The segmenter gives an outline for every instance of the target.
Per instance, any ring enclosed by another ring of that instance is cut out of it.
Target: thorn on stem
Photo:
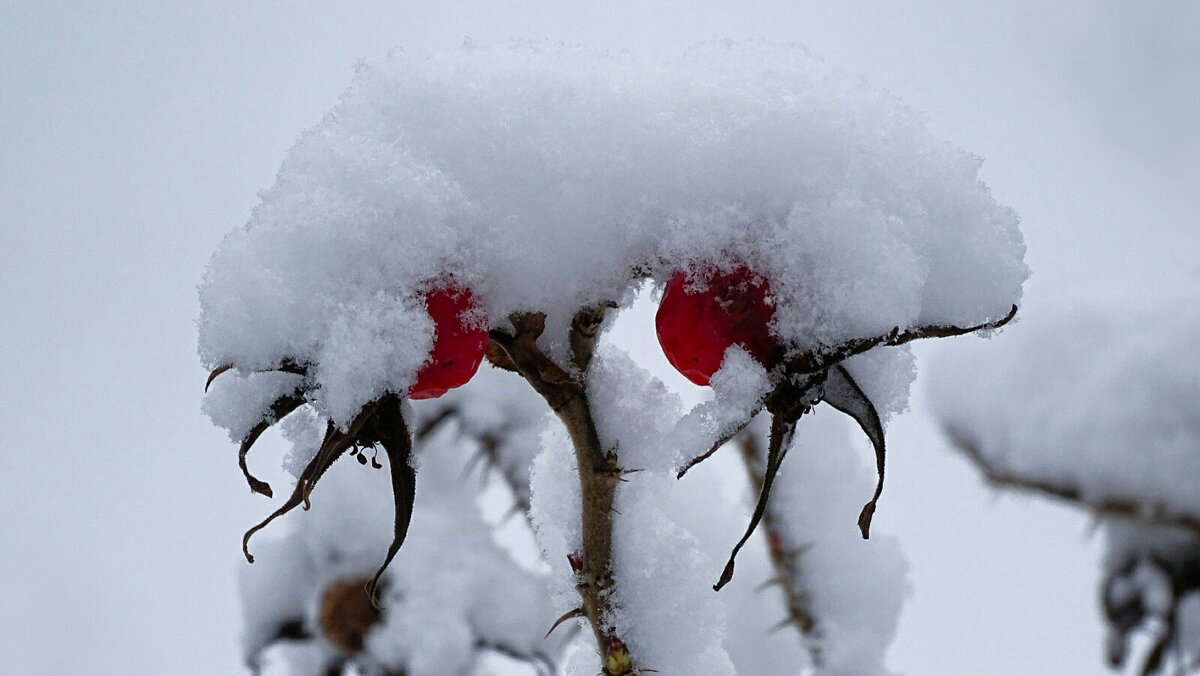
[[[219,376],[225,372],[233,368],[233,364],[227,363],[228,364],[223,364],[212,370],[208,376],[204,387],[204,391],[207,392],[212,382]]]
[[[571,619],[582,617],[586,614],[582,607],[578,607],[565,613],[556,620],[545,634],[544,640],[548,638],[558,626]]]
[[[795,619],[789,617],[782,620],[773,626],[768,630],[768,634],[773,634],[791,625],[796,624]]]

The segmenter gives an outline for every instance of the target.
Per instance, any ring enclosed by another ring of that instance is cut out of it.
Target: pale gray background
[[[300,130],[318,121],[349,81],[356,58],[377,58],[394,46],[435,47],[524,36],[668,54],[708,37],[753,37],[802,42],[846,71],[860,74],[927,113],[931,130],[986,158],[984,173],[997,198],[1022,212],[1034,273],[1026,299],[1110,289],[1151,293],[1165,285],[1197,282],[1200,88],[1200,3],[1043,1],[713,2],[602,1],[65,3],[0,1],[0,392],[0,674],[240,674],[235,585],[240,533],[264,514],[265,503],[246,492],[230,442],[198,413],[204,374],[195,355],[196,284],[221,235],[242,223]],[[1084,516],[1026,498],[995,498],[944,446],[923,410],[918,387],[913,413],[892,425],[889,489],[876,526],[898,534],[912,565],[915,588],[890,656],[894,666],[911,675],[1100,674],[1100,627],[1094,595],[1099,547]]]

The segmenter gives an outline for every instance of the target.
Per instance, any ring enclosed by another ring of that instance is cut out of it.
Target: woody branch
[[[609,304],[580,309],[573,318],[569,339],[574,374],[560,366],[542,352],[535,342],[545,328],[545,315],[540,313],[516,314],[510,317],[513,333],[491,330],[489,356],[497,366],[519,372],[542,397],[565,425],[575,451],[581,491],[582,568],[578,572],[578,590],[582,604],[577,611],[567,615],[585,617],[591,626],[602,662],[602,674],[616,676],[634,673],[633,661],[624,642],[612,633],[606,622],[610,609],[613,587],[612,563],[613,513],[616,486],[621,480],[621,470],[615,450],[606,451],[601,446],[588,399],[586,374],[591,361],[600,324]]]

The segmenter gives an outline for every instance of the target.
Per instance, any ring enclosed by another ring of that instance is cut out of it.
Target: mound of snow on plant
[[[441,53],[399,52],[361,69],[338,106],[297,141],[245,226],[229,233],[212,259],[201,287],[200,356],[209,368],[229,363],[243,373],[274,368],[286,360],[308,365],[313,405],[343,425],[365,404],[387,391],[405,392],[428,354],[433,330],[419,292],[450,277],[475,291],[493,327],[517,310],[548,313],[544,349],[565,364],[567,327],[576,308],[603,301],[631,303],[636,278],[648,275],[660,284],[676,270],[747,265],[770,279],[777,311],[772,331],[790,347],[804,350],[920,324],[972,324],[1002,316],[1017,299],[1027,273],[1016,215],[994,201],[978,177],[980,159],[929,135],[920,116],[893,98],[835,71],[800,47],[713,41],[666,62],[536,43],[497,48],[466,47]],[[212,404],[213,419],[240,428],[246,423],[226,406]],[[878,403],[884,416],[904,406],[902,397]],[[286,386],[281,379],[259,379],[261,388]]]

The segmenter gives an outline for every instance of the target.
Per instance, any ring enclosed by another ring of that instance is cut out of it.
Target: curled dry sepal
[[[774,313],[768,280],[740,266],[730,273],[711,273],[701,289],[687,287],[681,272],[669,282],[655,321],[659,338],[670,362],[694,383],[707,385],[727,348],[742,344],[770,373],[773,384],[762,405],[772,417],[764,477],[755,509],[745,533],[733,548],[726,565],[713,587],[717,592],[733,578],[736,556],[755,530],[764,515],[770,492],[789,447],[799,419],[822,401],[854,419],[869,438],[875,451],[878,478],[874,494],[861,510],[858,523],[863,539],[869,538],[871,522],[884,484],[886,448],[882,421],[875,406],[842,363],[877,346],[899,346],[919,339],[956,336],[1003,327],[1016,316],[1016,304],[1001,318],[972,326],[930,325],[903,330],[899,326],[884,335],[849,340],[841,344],[787,355],[769,334],[769,325]],[[706,452],[687,462],[678,473],[679,479],[739,433],[750,422],[748,417],[741,426],[728,431]]]
[[[361,408],[344,430],[329,420],[323,441],[315,454],[299,475],[293,491],[286,502],[243,536],[243,551],[248,561],[254,563],[248,544],[252,536],[275,520],[302,505],[308,510],[312,492],[318,482],[336,460],[349,451],[364,465],[368,462],[362,450],[382,446],[388,458],[394,502],[394,535],[382,565],[365,587],[372,603],[378,603],[377,588],[381,576],[397,553],[406,536],[412,515],[415,498],[415,471],[411,465],[412,435],[404,419],[400,394],[388,392]],[[406,395],[413,399],[436,398],[468,381],[477,370],[484,356],[488,334],[471,315],[477,309],[470,289],[458,286],[453,280],[443,280],[425,292],[423,300],[437,331],[428,360],[417,373]],[[269,485],[251,474],[246,463],[247,454],[262,433],[308,401],[310,365],[286,358],[273,370],[302,376],[301,384],[295,390],[276,399],[265,416],[248,431],[239,446],[239,465],[252,491],[272,498],[273,492]],[[217,377],[235,367],[224,363],[210,372],[205,385],[206,391]],[[377,469],[382,466],[373,458],[370,463]]]
[[[376,590],[380,578],[398,551],[406,536],[412,515],[415,498],[415,472],[411,464],[412,438],[403,416],[401,397],[390,393],[366,405],[344,431],[329,421],[322,444],[301,473],[289,498],[265,519],[244,534],[242,551],[249,562],[255,562],[248,545],[251,537],[275,520],[302,505],[308,510],[313,489],[332,464],[348,451],[365,460],[361,450],[382,446],[388,458],[395,509],[393,539],[382,565],[365,588],[373,602],[377,602]],[[258,423],[242,442],[239,452],[239,462],[252,490],[270,496],[271,492],[267,484],[249,474],[245,462],[246,452],[266,428],[306,401],[302,393],[293,393],[279,398],[271,407],[272,419]]]

